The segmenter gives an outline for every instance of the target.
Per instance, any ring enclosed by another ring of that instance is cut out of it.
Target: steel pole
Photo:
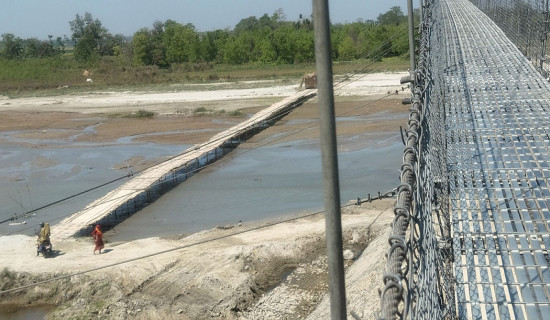
[[[329,275],[330,303],[331,319],[346,319],[345,278],[343,260],[341,215],[340,208],[340,196],[337,151],[332,72],[332,62],[328,0],[313,0],[313,13],[316,67],[320,121],[320,138],[323,174],[325,217],[327,252]]]
[[[415,84],[416,82],[415,72],[416,68],[415,50],[414,35],[414,19],[413,4],[413,0],[407,0],[408,12],[408,17],[409,37],[409,41],[410,63],[410,75],[412,83]]]
[[[418,7],[420,8],[420,22],[421,24],[424,19],[424,0],[420,0],[420,3]]]

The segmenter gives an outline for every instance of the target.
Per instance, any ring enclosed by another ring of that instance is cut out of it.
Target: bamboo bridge
[[[258,132],[268,127],[282,116],[312,97],[316,95],[317,89],[305,89],[274,104],[260,111],[248,119],[216,135],[206,142],[192,147],[186,150],[181,154],[149,168],[134,176],[124,184],[88,205],[83,209],[66,218],[52,227],[52,241],[59,241],[73,236],[88,235],[96,224],[100,224],[106,228],[110,228],[155,200],[163,194],[182,182],[205,166],[219,159],[232,150],[241,143]]]

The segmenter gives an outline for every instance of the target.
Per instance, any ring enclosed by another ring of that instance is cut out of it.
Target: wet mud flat
[[[318,137],[318,128],[315,124],[317,109],[316,102],[308,102],[274,125],[245,143],[219,162],[204,170],[121,224],[108,234],[113,240],[128,240],[150,236],[177,237],[217,226],[232,225],[247,221],[260,220],[318,210],[322,207]],[[207,134],[203,132],[196,137],[178,131],[174,122],[165,133],[165,117],[140,121],[128,119],[91,118],[95,124],[90,125],[90,119],[74,115],[76,119],[64,118],[61,127],[73,130],[74,122],[80,123],[80,133],[71,132],[72,139],[44,137],[35,129],[29,128],[18,132],[10,131],[3,133],[5,143],[0,157],[3,193],[5,207],[2,216],[8,218],[12,215],[33,210],[51,202],[125,176],[133,171],[175,155],[190,146],[173,142],[194,142]],[[406,122],[404,108],[394,99],[375,103],[346,101],[339,104],[339,111],[346,114],[338,118],[339,142],[342,200],[346,201],[391,189],[395,185],[400,158],[399,136],[396,124]],[[0,234],[20,233],[34,234],[40,221],[57,221],[77,211],[125,181],[122,179],[19,219],[11,225],[0,225]],[[189,126],[188,122],[198,121],[213,131],[220,131],[240,120],[230,117],[202,117],[198,119],[179,118],[181,127]],[[124,124],[126,131],[111,132]],[[148,126],[155,129],[152,133],[142,129]],[[41,129],[49,132],[57,128]],[[111,120],[118,125],[113,127]]]

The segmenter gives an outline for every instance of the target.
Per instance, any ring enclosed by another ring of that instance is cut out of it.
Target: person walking
[[[104,248],[104,244],[102,239],[103,233],[102,233],[100,225],[96,225],[94,229],[91,234],[94,239],[95,247],[94,251],[94,255],[97,250],[99,250],[99,254],[101,254],[101,250]]]

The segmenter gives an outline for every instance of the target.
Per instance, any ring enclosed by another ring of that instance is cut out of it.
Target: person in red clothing
[[[91,234],[94,239],[95,244],[94,255],[95,255],[96,250],[99,250],[99,254],[101,254],[101,250],[104,248],[104,244],[102,239],[103,233],[102,233],[100,225],[96,225],[94,230],[93,230]]]

